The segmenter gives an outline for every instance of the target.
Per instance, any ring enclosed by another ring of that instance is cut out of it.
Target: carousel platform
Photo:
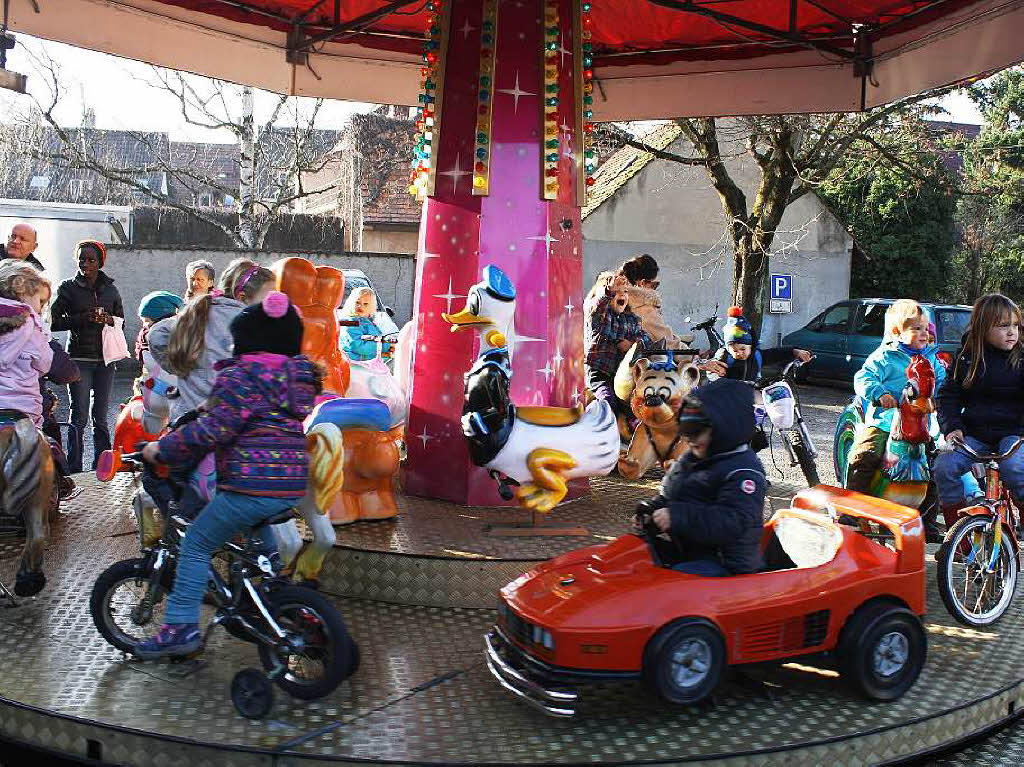
[[[105,764],[160,765],[186,762],[193,765],[684,763],[849,765],[897,762],[949,747],[1014,719],[1024,704],[1024,601],[1018,599],[1000,624],[984,632],[960,628],[945,612],[929,575],[929,663],[914,688],[893,704],[869,704],[851,695],[829,670],[801,664],[752,668],[730,678],[711,705],[697,710],[667,708],[637,685],[599,685],[583,690],[577,716],[571,720],[551,719],[517,702],[496,685],[482,659],[482,635],[494,621],[494,589],[542,558],[620,534],[635,501],[649,493],[655,482],[595,481],[591,496],[559,509],[554,521],[586,528],[586,536],[493,535],[493,527],[528,521],[504,509],[467,509],[404,499],[400,520],[339,528],[339,547],[330,555],[321,586],[336,602],[363,651],[357,674],[324,700],[303,704],[280,693],[269,718],[256,723],[238,716],[229,699],[229,684],[238,669],[260,666],[254,649],[217,630],[199,664],[152,664],[130,660],[104,642],[93,627],[87,604],[94,579],[109,563],[136,555],[137,541],[128,503],[131,487],[125,478],[103,486],[83,476],[84,493],[69,504],[55,526],[46,562],[49,584],[39,596],[0,612],[0,739]],[[0,538],[0,579],[12,580],[22,542]],[[775,484],[770,503],[778,508],[795,489]]]

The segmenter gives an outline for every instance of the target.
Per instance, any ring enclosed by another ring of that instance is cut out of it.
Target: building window
[[[85,197],[87,189],[86,179],[71,179],[69,182],[69,192],[72,197]]]
[[[213,201],[212,194],[208,193],[202,193],[198,195],[198,201],[197,203],[199,207],[210,207],[213,205]]]
[[[231,195],[224,195],[223,202],[225,206],[230,207],[234,206],[235,202],[235,198]]]
[[[33,175],[29,185],[30,189],[45,189],[49,187],[50,177],[42,175]]]

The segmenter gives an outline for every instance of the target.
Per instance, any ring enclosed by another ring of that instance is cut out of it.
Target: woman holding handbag
[[[53,331],[70,330],[67,352],[81,370],[81,379],[70,386],[72,432],[69,436],[68,461],[72,472],[81,472],[83,467],[83,434],[89,420],[90,397],[94,448],[93,469],[99,455],[111,447],[107,413],[113,385],[114,360],[104,358],[104,335],[108,335],[106,347],[117,346],[115,334],[120,332],[123,340],[123,324],[124,312],[121,298],[113,280],[102,271],[106,256],[105,246],[98,241],[87,240],[77,243],[76,250],[79,272],[74,278],[61,283],[51,310]]]

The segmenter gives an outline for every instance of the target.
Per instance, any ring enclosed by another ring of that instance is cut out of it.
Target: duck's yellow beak
[[[477,326],[494,324],[490,318],[476,315],[466,309],[453,314],[442,313],[442,318],[452,325],[451,331],[454,332],[465,326]]]

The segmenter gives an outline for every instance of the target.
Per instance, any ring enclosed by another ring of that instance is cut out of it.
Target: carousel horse
[[[631,391],[629,397],[631,409],[637,419],[637,425],[631,439],[627,453],[618,462],[619,473],[626,479],[639,479],[657,464],[664,469],[681,455],[684,447],[679,429],[678,412],[685,397],[699,382],[700,372],[696,366],[686,363],[684,356],[650,350],[631,365]],[[626,359],[634,358],[631,353]]]
[[[489,470],[499,483],[499,492],[510,499],[509,484],[519,485],[516,492],[520,506],[531,511],[548,512],[565,497],[569,479],[607,474],[616,466],[619,453],[619,434],[614,412],[605,400],[595,400],[585,409],[517,406],[511,402],[509,391],[515,335],[516,288],[510,280],[497,266],[489,265],[483,268],[483,280],[469,289],[465,308],[454,314],[441,314],[455,332],[465,326],[478,330],[481,338],[479,357],[466,375],[462,425],[473,463]]]
[[[881,465],[871,484],[871,495],[913,508],[919,508],[927,494],[931,476],[927,453],[930,440],[930,420],[934,407],[935,373],[930,362],[922,355],[915,355],[909,364],[907,370],[907,383],[901,394],[883,456]],[[845,484],[849,456],[858,422],[863,423],[863,409],[855,402],[844,411],[837,426],[835,456],[837,477]]]
[[[14,594],[25,597],[35,595],[45,587],[46,579],[42,569],[43,553],[50,531],[49,511],[56,478],[52,453],[45,437],[25,414],[12,410],[0,410],[0,498],[3,514],[22,517],[26,530],[26,539],[15,581]],[[0,584],[0,595],[6,595],[6,587]]]
[[[302,353],[325,368],[324,391],[337,396],[329,407],[322,409],[320,419],[307,420],[307,427],[320,423],[333,423],[342,431],[344,450],[344,485],[327,512],[332,524],[339,525],[362,520],[388,519],[398,515],[392,485],[400,460],[399,445],[404,433],[403,426],[392,426],[392,416],[387,406],[377,400],[349,399],[336,401],[347,393],[351,374],[349,362],[340,349],[338,328],[335,312],[344,294],[344,275],[333,267],[317,266],[305,259],[293,257],[276,262],[272,268],[277,276],[277,286],[300,310],[304,327]]]

